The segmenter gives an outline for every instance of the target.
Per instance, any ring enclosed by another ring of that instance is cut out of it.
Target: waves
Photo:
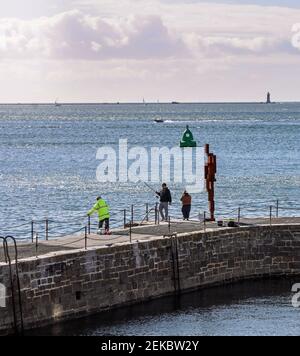
[[[175,105],[81,105],[64,106],[55,109],[51,106],[0,106],[0,233],[5,227],[16,226],[23,221],[29,221],[34,217],[40,220],[46,216],[56,219],[68,218],[73,215],[85,213],[98,194],[104,194],[114,210],[137,204],[142,205],[156,203],[155,197],[143,187],[130,183],[124,185],[102,184],[96,181],[96,170],[99,163],[96,158],[97,149],[104,145],[116,147],[120,138],[127,139],[129,146],[137,145],[147,148],[164,146],[171,147],[178,146],[185,126],[189,124],[199,146],[208,142],[218,157],[217,193],[216,198],[218,214],[228,213],[244,205],[253,205],[265,212],[264,201],[273,201],[277,198],[287,206],[294,205],[300,198],[299,186],[300,176],[300,149],[299,145],[300,125],[300,104],[285,104],[268,107],[263,105],[233,105],[229,104]],[[207,195],[203,193],[194,196],[194,213],[207,209]],[[176,200],[184,187],[178,187],[171,181],[170,185]],[[152,122],[154,117],[161,117],[166,121],[159,125]],[[174,213],[180,210],[180,205],[174,204]],[[141,215],[144,208],[140,207]]]

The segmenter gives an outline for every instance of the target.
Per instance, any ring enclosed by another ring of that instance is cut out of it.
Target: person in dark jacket
[[[183,221],[184,220],[189,220],[191,210],[192,198],[190,194],[186,191],[185,190],[181,198],[182,206]]]
[[[159,210],[162,220],[163,221],[168,221],[168,217],[169,213],[168,214],[169,204],[173,203],[172,202],[172,198],[171,193],[168,187],[167,188],[167,184],[163,183],[165,184],[162,184],[162,189],[160,192],[156,192],[156,194],[160,197],[160,201]]]

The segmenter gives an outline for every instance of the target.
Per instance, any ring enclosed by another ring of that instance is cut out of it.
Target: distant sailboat
[[[62,104],[58,103],[58,99],[56,99],[54,104],[56,107],[60,107],[61,105]]]

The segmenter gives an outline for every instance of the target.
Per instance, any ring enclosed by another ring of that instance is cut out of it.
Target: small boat
[[[156,118],[154,121],[154,122],[159,123],[164,123],[164,120],[161,118]]]
[[[61,105],[58,101],[58,99],[56,99],[54,104],[56,108],[57,107],[60,107]]]

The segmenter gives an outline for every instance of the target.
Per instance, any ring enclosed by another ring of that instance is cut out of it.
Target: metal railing
[[[12,236],[8,236],[4,237],[0,236],[0,240],[2,240],[3,244],[3,249],[5,262],[9,267],[9,273],[11,293],[12,307],[13,318],[15,333],[17,335],[24,334],[23,309],[22,300],[20,280],[19,276],[18,257],[18,251],[16,239]],[[12,241],[12,247],[14,252],[14,256],[15,264],[14,262],[15,269],[15,273],[13,273],[13,260],[10,253],[10,246],[8,241]],[[17,309],[19,309],[19,322],[18,320]],[[15,281],[17,285],[16,288],[17,290],[15,292]]]
[[[178,233],[200,231],[206,232],[211,228],[217,228],[218,224],[210,224],[207,212],[194,207],[198,213],[190,216],[189,221],[183,221],[179,205],[171,206],[167,222],[161,223],[158,203],[151,205],[147,203],[143,206],[131,206],[125,209],[112,210],[111,214],[118,213],[119,220],[114,219],[111,226],[113,234],[104,238],[95,235],[98,225],[95,220],[88,216],[78,216],[71,219],[61,220],[46,218],[42,220],[34,220],[17,225],[10,230],[26,228],[27,238],[16,239],[9,234],[2,237],[4,262],[9,266],[9,272],[12,307],[13,321],[16,334],[23,334],[24,328],[23,318],[22,297],[18,266],[19,256],[18,249],[21,254],[30,247],[30,251],[25,253],[26,257],[38,257],[40,253],[44,253],[40,249],[43,242],[43,249],[48,246],[47,241],[50,242],[51,248],[55,247],[55,251],[65,251],[66,248],[87,250],[90,246],[88,241],[93,242],[93,246],[103,245],[110,246],[120,242],[128,242],[133,243],[137,239],[146,239],[157,236],[170,238],[174,275],[174,288],[176,292],[180,292],[180,284],[177,239]],[[298,217],[300,213],[300,205],[288,206],[283,205],[277,200],[272,202],[266,202],[259,206],[243,204],[232,210],[219,214],[219,220],[223,222],[222,226],[233,221],[237,226],[262,224],[269,224],[271,234],[273,225],[282,219],[286,222],[295,222],[282,213],[293,211]],[[60,227],[69,227],[65,233],[58,234]],[[10,258],[13,250],[15,258]],[[51,245],[51,240],[55,241],[55,245]],[[26,240],[28,244],[23,244]]]
[[[105,241],[112,244],[118,240],[133,242],[134,236],[143,234],[139,228],[151,224],[157,227],[157,231],[156,235],[160,235],[176,233],[180,230],[189,232],[191,229],[207,231],[208,225],[208,213],[204,211],[192,216],[188,222],[182,221],[181,209],[181,205],[177,204],[171,206],[169,212],[169,218],[168,223],[162,224],[159,209],[159,203],[153,204],[142,204],[132,205],[124,209],[112,209],[111,214],[112,218],[111,227],[113,234],[105,237]],[[28,242],[35,246],[35,257],[40,253],[39,248],[41,242],[61,239],[60,247],[70,246],[72,248],[78,247],[78,242],[83,241],[83,248],[88,249],[88,241],[100,240],[94,236],[98,229],[98,222],[96,222],[96,217],[92,218],[86,215],[78,215],[78,216],[66,219],[55,219],[47,218],[40,220],[34,220],[17,225],[13,227],[4,229],[4,235],[21,235],[17,240],[18,243]],[[224,221],[224,225],[229,221],[234,221],[237,225],[254,224],[256,220],[260,223],[268,223],[272,225],[284,217],[286,212],[300,212],[300,205],[286,206],[278,200],[262,202],[258,204],[242,204],[235,209],[219,214],[219,220]],[[200,211],[199,207],[193,205],[193,211]],[[62,241],[68,237],[72,237],[72,241]],[[191,226],[188,231],[188,226]]]

